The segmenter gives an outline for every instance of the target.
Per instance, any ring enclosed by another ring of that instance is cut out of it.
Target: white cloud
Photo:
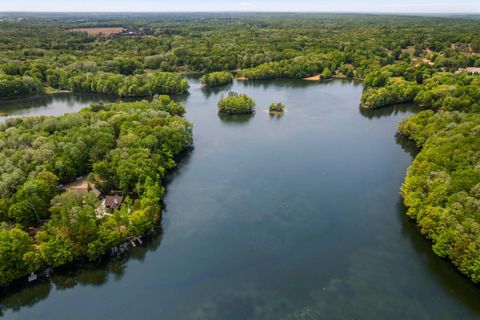
[[[236,6],[243,7],[251,7],[253,4],[251,2],[243,1],[245,2],[240,2],[236,3]]]

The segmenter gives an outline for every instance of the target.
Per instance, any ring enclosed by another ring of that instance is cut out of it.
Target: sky
[[[354,12],[399,13],[480,13],[480,0],[355,0],[251,0],[140,0],[0,0],[0,11],[23,11],[70,12],[159,12],[185,11],[189,12],[196,11],[206,12],[219,11],[249,11],[276,12],[280,11],[293,12]]]

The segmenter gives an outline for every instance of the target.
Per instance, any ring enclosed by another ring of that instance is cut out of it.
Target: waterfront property
[[[112,195],[109,195],[105,197],[102,203],[104,207],[111,211],[119,209],[123,201],[123,196],[120,194],[116,194]]]

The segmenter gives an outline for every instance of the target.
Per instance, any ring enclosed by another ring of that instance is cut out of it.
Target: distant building
[[[142,32],[130,29],[124,29],[123,31],[116,34],[118,36],[143,36],[143,34]]]

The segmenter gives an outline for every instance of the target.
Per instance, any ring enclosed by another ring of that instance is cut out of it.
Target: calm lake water
[[[362,111],[358,108],[362,85],[358,83],[337,81],[322,84],[298,81],[236,82],[231,87],[214,90],[201,89],[197,80],[191,80],[190,95],[182,99],[188,110],[187,116],[194,124],[195,149],[184,158],[171,178],[166,199],[166,209],[162,223],[162,235],[131,251],[130,256],[98,266],[88,266],[76,271],[55,275],[51,281],[45,281],[6,295],[0,301],[4,319],[161,319],[170,320],[201,319],[218,320],[258,319],[480,319],[480,289],[458,274],[449,263],[434,256],[428,243],[405,216],[399,192],[406,170],[416,151],[412,143],[395,137],[397,122],[412,113],[414,108],[406,106],[388,108],[376,111]],[[69,95],[36,104],[33,100],[10,105],[9,111],[18,114],[61,113],[78,109],[94,100]],[[254,116],[218,117],[215,104],[229,89],[248,94],[257,101],[257,111]],[[283,117],[271,117],[265,110],[273,100],[286,102],[287,111]]]
[[[0,101],[0,112],[6,113],[7,117],[12,117],[40,115],[62,115],[69,112],[74,112],[79,110],[92,103],[103,102],[111,102],[117,100],[114,97],[89,94],[58,93],[58,94],[42,96],[32,98],[28,98],[15,101]],[[6,117],[1,117],[0,119],[4,119]]]

